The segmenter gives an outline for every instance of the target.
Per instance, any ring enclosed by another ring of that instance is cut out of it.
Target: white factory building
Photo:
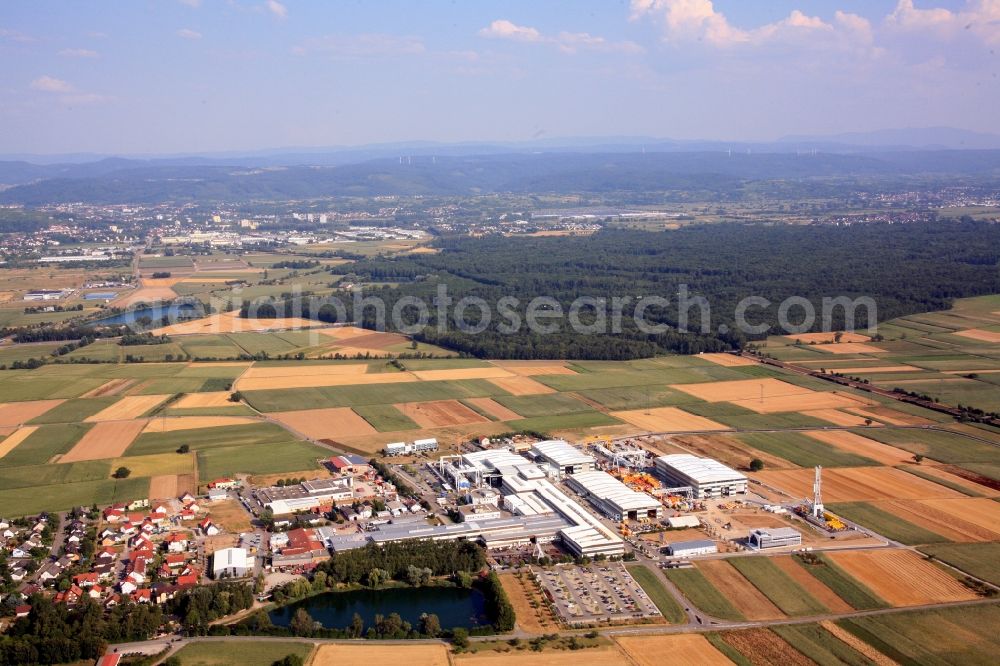
[[[462,456],[464,465],[477,469],[482,478],[500,478],[504,505],[519,515],[540,516],[551,513],[559,516],[569,524],[558,530],[557,535],[568,550],[577,556],[614,555],[624,555],[624,542],[621,537],[555,485],[548,477],[557,471],[532,462],[507,450],[498,449],[472,452]]]
[[[560,470],[560,474],[569,475],[595,470],[596,459],[563,440],[548,440],[534,444],[529,454],[537,460],[542,460]]]
[[[660,515],[663,506],[656,500],[647,494],[633,490],[611,475],[602,471],[590,471],[575,474],[567,478],[567,486],[588,500],[602,513],[609,518],[616,521],[629,520],[657,519]]]
[[[667,554],[674,557],[690,557],[717,553],[717,546],[712,540],[692,540],[670,543],[666,547]]]
[[[274,515],[284,515],[302,511],[308,511],[325,504],[335,504],[353,501],[353,478],[348,476],[342,478],[316,479],[289,486],[264,488],[257,491],[256,496],[262,507],[270,509]]]
[[[676,488],[691,487],[694,498],[707,498],[746,493],[748,477],[710,458],[702,458],[689,454],[673,454],[657,457],[654,464],[656,473],[662,478],[668,487]]]
[[[398,442],[390,443],[385,446],[384,451],[387,456],[397,456],[415,453],[436,451],[439,445],[436,438],[423,439],[415,440],[411,443],[405,442]]]
[[[248,555],[248,551],[243,548],[226,548],[215,551],[212,558],[213,576],[216,579],[227,577],[244,577],[252,572],[254,565],[254,558]]]
[[[780,527],[778,528],[758,528],[753,530],[749,533],[747,542],[749,547],[759,550],[796,546],[801,545],[802,539],[801,534],[793,528],[789,527]]]

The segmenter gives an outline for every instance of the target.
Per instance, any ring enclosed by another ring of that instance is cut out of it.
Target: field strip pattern
[[[978,597],[957,580],[913,551],[900,549],[885,549],[872,551],[832,552],[826,555],[846,572],[893,606],[906,606],[971,600]]]
[[[456,400],[434,401],[395,404],[395,408],[422,428],[434,428],[474,423],[486,422],[489,420]]]
[[[896,499],[940,499],[965,497],[962,493],[894,468],[879,467],[825,469],[823,473],[823,498],[829,502],[842,502]],[[754,473],[754,477],[768,485],[781,489],[791,496],[799,498],[811,496],[814,477],[814,471],[809,469],[765,471]]]
[[[185,409],[192,408],[204,408],[235,407],[241,404],[237,402],[230,401],[231,392],[227,391],[219,391],[215,392],[209,392],[185,394],[177,402],[173,404],[173,407]]]
[[[378,434],[377,430],[367,421],[348,407],[331,408],[277,412],[270,415],[284,425],[295,431],[313,439],[334,439]]]
[[[831,431],[817,430],[803,433],[811,438],[830,445],[842,451],[862,456],[888,466],[895,466],[912,460],[912,453],[847,431]]]
[[[151,418],[143,433],[158,433],[197,429],[251,424],[258,422],[256,418],[233,416],[173,416],[169,417],[155,417]]]
[[[92,428],[64,455],[59,459],[60,463],[107,459],[120,457],[145,427],[147,423],[147,419],[101,421]]]
[[[37,426],[23,426],[15,431],[0,443],[0,459],[5,456],[28,437],[37,430]]]
[[[855,611],[851,606],[828,587],[808,572],[790,556],[779,556],[771,559],[771,561],[809,594],[834,613],[849,613]]]
[[[101,422],[133,419],[139,417],[160,404],[171,396],[161,394],[159,395],[140,395],[126,396],[104,409],[85,419],[85,422]]]
[[[748,580],[727,562],[723,560],[704,560],[697,563],[697,568],[714,587],[721,593],[749,620],[759,620],[782,619],[787,616]]]

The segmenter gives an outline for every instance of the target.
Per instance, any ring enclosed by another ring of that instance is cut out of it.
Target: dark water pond
[[[328,628],[343,628],[349,626],[355,613],[359,614],[367,627],[373,625],[376,613],[386,616],[395,611],[402,619],[417,627],[422,613],[437,614],[442,627],[448,629],[459,627],[471,628],[489,623],[484,611],[484,597],[478,590],[444,587],[424,587],[420,588],[396,588],[384,590],[356,590],[345,592],[328,592],[301,600],[274,610],[270,614],[271,621],[277,626],[287,626],[298,608],[304,608],[312,618]]]

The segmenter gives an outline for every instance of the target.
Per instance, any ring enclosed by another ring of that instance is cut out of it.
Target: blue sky
[[[767,140],[790,134],[820,134],[888,128],[944,125],[1000,133],[1000,0],[661,0],[493,2],[480,1],[364,2],[357,0],[110,0],[103,2],[34,0],[0,4],[0,152],[180,153],[299,146],[328,146],[416,140],[454,141],[523,140],[537,137],[610,136]]]

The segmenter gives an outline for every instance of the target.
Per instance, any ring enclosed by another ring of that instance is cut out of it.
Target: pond
[[[201,316],[202,310],[200,304],[188,303],[175,303],[173,304],[139,308],[100,319],[90,323],[94,325],[132,325],[142,317],[149,317],[153,322],[154,326],[158,326],[162,317],[166,316],[172,321],[193,318]]]
[[[317,621],[327,628],[344,628],[350,626],[354,613],[358,613],[364,621],[366,627],[373,626],[376,613],[385,616],[395,612],[415,627],[419,625],[421,613],[437,614],[442,628],[448,629],[459,627],[470,628],[490,623],[484,612],[484,595],[477,590],[448,587],[420,587],[416,588],[394,588],[382,590],[361,589],[344,592],[327,592],[307,598],[273,610],[270,614],[271,621],[277,626],[288,626],[297,609],[303,608]]]

